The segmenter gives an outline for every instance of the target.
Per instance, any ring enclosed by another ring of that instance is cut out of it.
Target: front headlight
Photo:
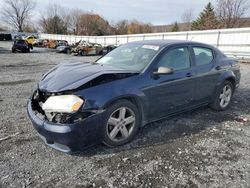
[[[52,96],[48,98],[42,106],[42,109],[47,113],[51,112],[68,113],[73,113],[79,110],[79,109],[82,105],[84,102],[84,100],[74,95],[61,95],[59,96]]]

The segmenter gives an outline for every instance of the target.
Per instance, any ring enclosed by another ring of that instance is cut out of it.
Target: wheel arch
[[[235,77],[229,77],[224,80],[227,81],[231,82],[233,86],[233,91],[235,89],[236,85],[236,81]]]
[[[230,81],[232,84],[235,90],[236,82],[236,77],[234,73],[230,71],[231,72],[227,72],[223,74],[219,77],[219,79],[217,83],[217,87],[221,85],[224,81]]]
[[[145,113],[143,109],[144,109],[141,101],[137,96],[132,95],[128,95],[126,96],[121,96],[114,99],[106,103],[103,107],[105,109],[111,105],[117,102],[118,101],[123,100],[127,100],[134,104],[137,108],[141,116],[141,118],[142,126],[146,124],[144,123],[145,117]]]

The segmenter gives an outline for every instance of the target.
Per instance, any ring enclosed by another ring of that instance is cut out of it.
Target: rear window
[[[158,64],[158,67],[162,67],[161,66],[165,67],[172,68],[177,71],[177,70],[181,70],[190,68],[190,64],[189,51],[187,47],[179,47],[181,48],[170,49],[160,60]]]
[[[212,62],[214,57],[213,58],[213,53],[212,49],[201,47],[193,47],[193,49],[195,56],[196,64],[197,66],[209,64]]]

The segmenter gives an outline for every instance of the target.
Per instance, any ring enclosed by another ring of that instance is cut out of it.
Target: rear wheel
[[[104,129],[102,130],[103,136],[103,143],[108,146],[117,146],[122,145],[128,142],[133,139],[133,138],[136,134],[141,123],[141,120],[139,112],[137,108],[134,104],[127,100],[121,100],[110,106],[106,109],[105,119],[104,124]]]
[[[214,100],[211,104],[210,106],[214,109],[220,111],[226,110],[228,107],[230,105],[234,90],[233,84],[229,81],[225,81],[217,90],[215,94],[215,96]]]

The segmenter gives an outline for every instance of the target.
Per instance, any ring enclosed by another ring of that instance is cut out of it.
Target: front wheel
[[[66,54],[70,54],[71,52],[70,48],[69,50],[68,48],[66,51]]]
[[[229,81],[225,81],[217,90],[215,94],[215,97],[213,101],[210,106],[214,109],[220,111],[226,110],[230,104],[231,102],[234,90],[233,84]]]
[[[134,104],[127,100],[121,100],[110,106],[106,109],[105,116],[104,127],[102,131],[103,135],[103,142],[105,145],[113,147],[113,146],[117,146],[122,145],[132,140],[133,138],[136,134],[141,123],[141,116],[137,108]]]
[[[87,54],[87,52],[83,50],[82,49],[79,53],[79,55],[84,56],[88,55]]]

